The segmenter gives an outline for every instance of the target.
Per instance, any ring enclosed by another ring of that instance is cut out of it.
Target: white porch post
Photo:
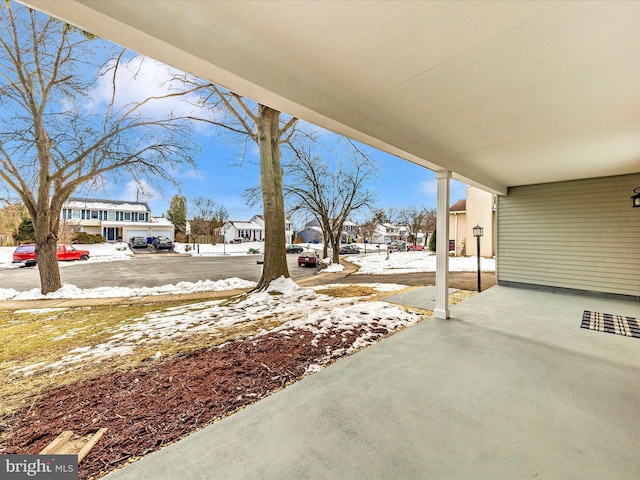
[[[448,286],[449,234],[450,180],[451,176],[451,171],[436,171],[437,187],[437,212],[436,235],[436,300],[434,314],[435,318],[448,319],[450,316],[448,298]]]

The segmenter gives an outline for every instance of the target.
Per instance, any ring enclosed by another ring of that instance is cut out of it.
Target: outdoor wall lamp
[[[638,187],[634,189],[634,194],[636,195],[631,196],[633,209],[634,208],[636,208],[640,207],[640,187]]]
[[[480,239],[483,235],[483,228],[478,225],[472,228],[474,237],[476,237],[477,241],[477,266],[478,288],[478,292],[481,292],[481,278],[480,255]],[[640,195],[637,196],[640,198]]]

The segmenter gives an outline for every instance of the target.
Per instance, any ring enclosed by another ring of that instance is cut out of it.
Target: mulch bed
[[[320,337],[301,331],[289,336],[282,333],[273,333],[247,340],[237,341],[162,362],[154,362],[143,368],[108,375],[44,393],[13,417],[9,439],[0,448],[0,454],[36,454],[64,430],[71,430],[84,436],[106,426],[109,430],[79,467],[79,479],[87,479],[103,475],[129,460],[146,455],[189,434],[215,419],[221,418],[266,396],[301,378],[310,365],[326,363],[327,347],[333,351],[350,346],[361,332],[330,332]],[[376,332],[381,337],[389,333],[382,328]]]

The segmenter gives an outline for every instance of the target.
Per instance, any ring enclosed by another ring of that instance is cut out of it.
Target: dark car
[[[290,253],[299,254],[303,252],[304,251],[303,247],[302,247],[298,245],[290,245],[286,247],[286,253]]]
[[[388,249],[389,252],[405,252],[409,249],[407,249],[407,245],[404,241],[398,240],[394,240],[389,244]]]
[[[167,237],[161,236],[157,236],[159,237],[154,237],[152,243],[153,247],[157,249],[165,249],[170,250],[174,248],[174,245],[172,241]]]
[[[319,255],[314,251],[304,251],[298,258],[298,264],[300,267],[305,266],[310,266],[317,267],[319,260]]]
[[[145,237],[131,237],[129,241],[129,247],[132,248],[146,248],[147,246],[147,242]]]
[[[360,249],[356,246],[352,245],[348,245],[340,248],[339,253],[340,255],[347,254],[358,254],[360,253]]]

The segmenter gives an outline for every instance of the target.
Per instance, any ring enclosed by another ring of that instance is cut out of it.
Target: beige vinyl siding
[[[629,175],[525,186],[510,188],[508,195],[498,199],[498,237],[497,274],[499,283],[511,282],[605,293],[638,296],[640,292],[640,209],[631,207],[630,197],[636,187],[640,186],[640,174]]]

